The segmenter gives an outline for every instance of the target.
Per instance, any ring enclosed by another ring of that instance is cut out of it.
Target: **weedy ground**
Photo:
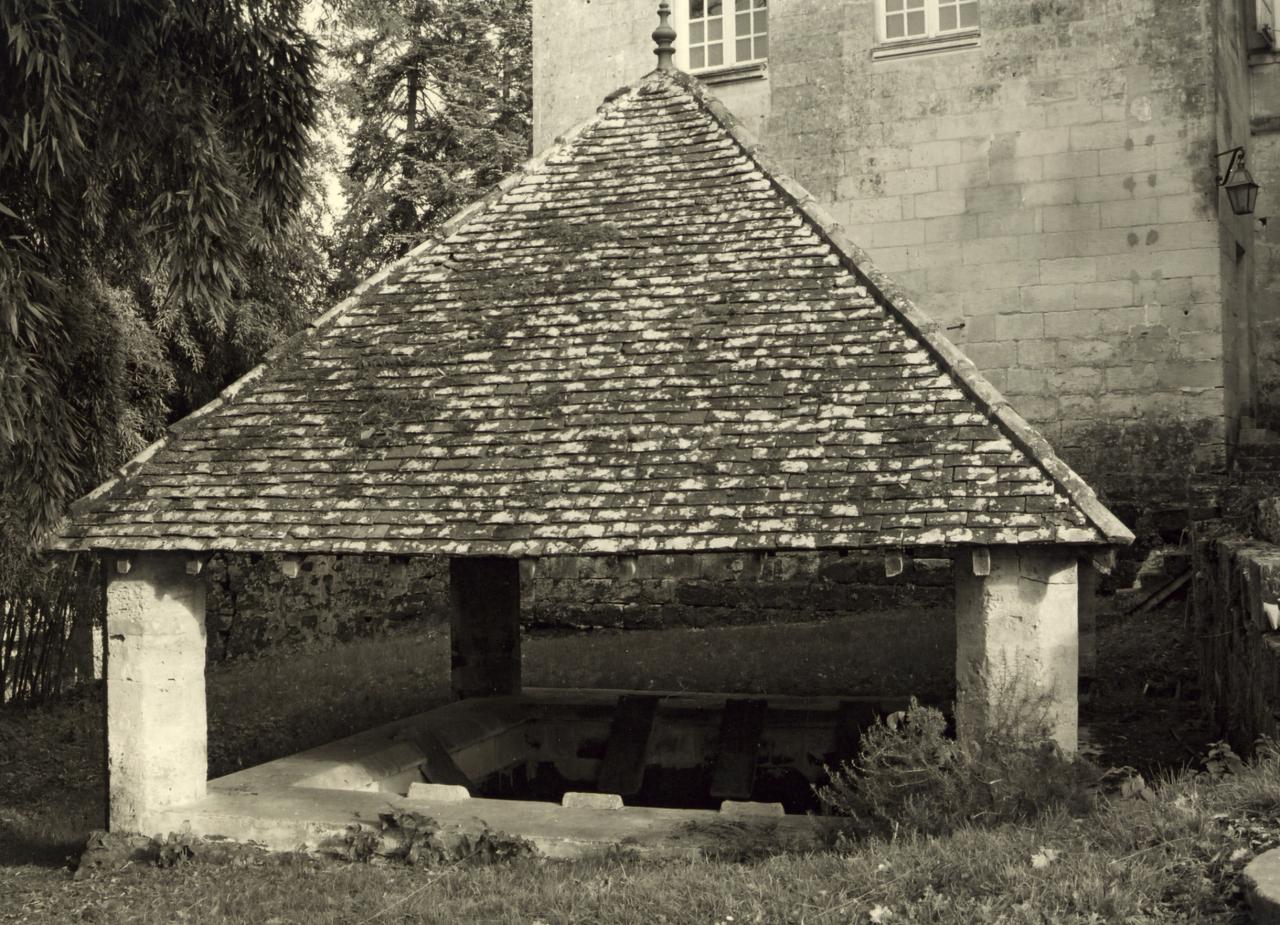
[[[524,856],[485,866],[459,859],[432,864],[356,863],[168,842],[161,860],[102,865],[74,880],[68,865],[102,816],[100,692],[89,689],[56,704],[0,714],[0,922],[261,923],[443,922],[578,923],[910,922],[975,923],[1246,922],[1238,872],[1256,853],[1280,842],[1280,759],[1271,756],[1247,765],[1196,759],[1207,753],[1208,731],[1200,720],[1177,608],[1158,615],[1112,620],[1101,632],[1102,671],[1085,716],[1095,726],[1098,761],[1138,766],[1152,786],[1125,797],[1117,792],[1080,816],[1054,811],[1028,823],[987,828],[964,824],[940,837],[896,835],[846,840],[830,851],[804,855],[773,852],[768,844],[727,842],[719,857],[696,861],[654,861],[626,854],[569,864]],[[815,693],[930,694],[949,685],[950,638],[922,648],[911,666],[887,665],[893,634],[921,614],[894,613],[849,624],[569,635],[528,639],[525,648],[526,684]],[[438,704],[446,696],[448,647],[444,632],[423,632],[329,648],[287,650],[213,667],[208,674],[212,774],[220,774]],[[907,687],[885,690],[884,677]]]

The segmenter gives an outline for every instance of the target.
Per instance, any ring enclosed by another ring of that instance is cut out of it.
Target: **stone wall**
[[[1280,431],[1280,53],[1256,47],[1250,53],[1250,100],[1251,112],[1248,168],[1261,186],[1254,226],[1255,237],[1254,260],[1255,277],[1251,300],[1257,396],[1254,415],[1258,423],[1275,431]]]
[[[1222,285],[1223,371],[1227,434],[1233,438],[1238,434],[1241,417],[1250,417],[1256,392],[1255,327],[1251,294],[1255,272],[1253,217],[1234,215],[1225,192],[1218,191],[1217,208],[1220,229],[1219,242]],[[1215,89],[1216,93],[1214,154],[1250,142],[1250,76],[1248,43],[1250,31],[1245,16],[1246,4],[1239,2],[1214,4],[1217,18],[1214,39]]]
[[[346,640],[383,631],[389,627],[411,621],[426,621],[448,626],[447,561],[431,556],[398,561],[378,556],[304,556],[297,578],[288,578],[282,572],[280,555],[218,555],[206,567],[208,590],[206,613],[209,658],[214,661],[282,644],[328,639]]]
[[[1193,621],[1190,628],[1199,658],[1201,679],[1216,726],[1238,751],[1249,752],[1260,736],[1280,737],[1280,590],[1280,506],[1272,500],[1271,533],[1253,540],[1217,524],[1200,524],[1194,543]]]
[[[650,34],[657,25],[656,4],[626,0],[533,0],[533,90],[534,154],[540,152],[558,136],[592,115],[607,95],[653,69],[656,63]]]
[[[984,1],[981,47],[972,50],[886,61],[872,61],[874,3],[785,3],[778,11],[770,79],[775,87],[767,143],[869,250],[880,266],[905,285],[1023,414],[1046,430],[1051,440],[1098,419],[1125,420],[1156,411],[1182,419],[1215,418],[1223,411],[1217,206],[1204,155],[1214,142],[1212,68],[1206,2],[1132,0],[1114,3]],[[839,53],[791,62],[786,48],[832,41],[839,40]]]
[[[1133,530],[1137,539],[1131,548],[1121,551],[1120,571],[1107,583],[1125,587],[1134,577],[1134,571],[1150,549],[1167,544],[1179,544],[1189,519],[1216,516],[1222,495],[1220,423],[1205,418],[1188,420],[1167,412],[1149,411],[1132,418],[1104,418],[1080,424],[1059,436],[1054,449],[1098,492],[1110,509]]]
[[[531,590],[527,582],[523,610],[527,624],[548,625],[652,627],[663,626],[697,626],[808,621],[855,614],[871,609],[911,603],[926,607],[948,600],[953,588],[950,559],[916,560],[897,578],[885,578],[883,555],[839,555],[835,553],[783,554],[772,556],[705,554],[688,556],[588,557],[549,558],[538,561]]]
[[[918,560],[896,578],[885,578],[883,557],[816,553],[760,557],[732,555],[546,558],[522,568],[522,616],[527,627],[619,627],[698,626],[819,620],[891,606],[941,606],[950,599],[953,586],[949,560]],[[421,557],[398,562],[380,556],[305,556],[297,578],[284,577],[279,556],[216,556],[208,566],[207,628],[210,660],[218,660],[276,645],[332,638],[345,640],[410,622],[448,627],[448,563],[441,557]]]

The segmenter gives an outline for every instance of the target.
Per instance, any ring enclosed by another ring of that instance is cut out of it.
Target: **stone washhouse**
[[[635,794],[662,716],[721,731],[713,792],[752,804],[751,778],[766,716],[844,707],[708,695],[521,690],[520,580],[545,556],[651,556],[721,551],[882,550],[889,575],[913,555],[952,556],[956,578],[956,728],[962,738],[979,729],[1011,676],[1047,699],[1056,740],[1073,750],[1077,733],[1078,609],[1092,598],[1090,578],[1132,535],[968,361],[694,80],[670,67],[670,31],[659,28],[659,69],[607,98],[598,113],[288,342],[75,506],[53,546],[105,559],[109,826],[148,832],[188,829],[292,849],[393,804],[418,806],[447,824],[475,820],[528,835],[552,855],[623,838],[660,843],[703,810],[635,806],[604,813],[617,797],[572,795],[563,804],[468,797],[485,779],[528,763],[531,747],[550,751],[561,775],[601,794]],[[216,551],[284,554],[286,573],[307,553],[450,557],[453,704],[415,718],[211,782],[207,780],[203,561]],[[608,742],[592,756],[573,745],[573,722],[600,728]],[[789,814],[772,825],[809,824]]]

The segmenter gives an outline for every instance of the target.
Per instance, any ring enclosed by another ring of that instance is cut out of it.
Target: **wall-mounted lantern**
[[[1243,147],[1236,147],[1217,154],[1215,158],[1215,169],[1222,157],[1231,155],[1225,172],[1217,177],[1217,185],[1225,188],[1233,213],[1237,215],[1248,215],[1254,213],[1259,187],[1245,167],[1245,153]]]

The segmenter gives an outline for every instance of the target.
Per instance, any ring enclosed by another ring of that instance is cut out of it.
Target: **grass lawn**
[[[495,867],[408,868],[247,853],[216,863],[204,853],[174,869],[128,864],[73,881],[64,865],[101,817],[100,703],[96,691],[37,709],[0,712],[0,922],[238,922],[285,923],[406,922],[619,923],[868,922],[878,906],[882,922],[1243,922],[1236,874],[1253,854],[1276,843],[1280,825],[1280,762],[1272,760],[1218,779],[1184,774],[1157,787],[1157,799],[1108,802],[1086,818],[1050,817],[1025,826],[962,830],[946,838],[863,841],[816,855],[772,855],[758,850],[733,858],[673,864],[618,858],[572,863],[527,859]],[[950,614],[903,612],[824,624],[544,636],[525,641],[525,680],[530,685],[942,696],[951,686]],[[445,633],[421,632],[321,649],[297,650],[215,666],[208,672],[211,772],[215,775],[317,744],[445,700],[449,648]],[[1187,671],[1177,611],[1105,626],[1102,635],[1103,677],[1086,718],[1101,729],[1104,760],[1170,770],[1205,745],[1194,702],[1142,694]]]

